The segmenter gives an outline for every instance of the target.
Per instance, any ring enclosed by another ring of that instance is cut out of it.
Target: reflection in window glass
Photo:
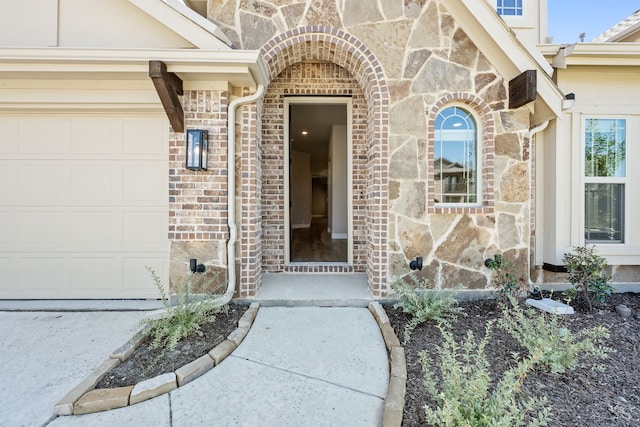
[[[438,114],[435,123],[434,158],[434,173],[436,188],[435,203],[478,203],[477,186],[477,129],[473,117],[466,111],[457,107],[448,107]]]
[[[586,119],[585,146],[585,176],[592,177],[625,177],[626,135],[626,121],[623,119]]]
[[[623,231],[624,219],[624,184],[607,184],[587,183],[585,189],[585,241],[588,243],[603,243],[607,242],[616,243],[620,243],[624,242],[624,235]]]
[[[523,16],[523,4],[522,0],[497,0],[497,13],[502,16]]]
[[[595,118],[585,120],[584,148],[585,184],[585,243],[624,243],[624,236],[625,187],[626,181],[626,119],[611,119]]]

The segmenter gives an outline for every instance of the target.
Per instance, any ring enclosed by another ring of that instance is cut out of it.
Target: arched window
[[[449,106],[440,111],[436,117],[434,129],[434,177],[435,185],[434,202],[440,204],[478,204],[480,199],[478,192],[479,185],[478,180],[479,165],[478,160],[478,129],[473,115],[464,109],[456,106]]]

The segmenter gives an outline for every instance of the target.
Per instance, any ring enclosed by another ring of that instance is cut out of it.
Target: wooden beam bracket
[[[178,96],[183,94],[183,81],[174,73],[168,72],[166,65],[163,61],[153,60],[149,62],[149,75],[157,92],[174,132],[184,132],[184,112]]]
[[[509,83],[509,108],[512,109],[518,108],[531,102],[536,100],[537,96],[537,75],[536,70],[528,70],[513,78]]]

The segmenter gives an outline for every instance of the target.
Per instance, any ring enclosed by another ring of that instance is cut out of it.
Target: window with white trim
[[[523,0],[497,0],[497,13],[502,16],[523,16]]]
[[[585,200],[584,233],[585,243],[625,243],[625,193],[628,175],[626,166],[627,148],[627,120],[615,118],[586,118],[584,126],[584,194]]]
[[[434,157],[435,203],[442,204],[478,204],[480,199],[478,192],[478,166],[478,129],[475,118],[468,110],[455,106],[448,106],[441,110],[436,117],[434,129]]]

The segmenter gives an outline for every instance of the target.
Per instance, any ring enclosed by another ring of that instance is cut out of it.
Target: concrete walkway
[[[144,316],[144,312],[30,312],[0,312],[0,417],[0,425],[13,427],[26,426],[42,426],[52,417],[54,405],[105,360],[111,352],[122,345],[138,330],[140,321]],[[15,303],[13,309],[18,309],[19,304]]]
[[[50,381],[56,383],[43,399],[39,397],[42,391],[32,388],[21,391],[0,405],[0,419],[12,426],[28,425],[71,426],[189,426],[200,425],[223,426],[380,426],[389,376],[389,366],[384,342],[378,326],[368,309],[348,307],[261,307],[252,329],[239,347],[217,367],[190,383],[168,394],[125,408],[90,415],[58,417],[47,423],[56,401],[80,381],[107,356],[84,362],[81,371],[73,367],[73,360],[60,368],[60,373],[49,372],[40,381],[44,389]],[[78,328],[84,329],[93,315],[100,323],[114,320],[103,316],[129,316],[133,325],[142,313],[96,313],[62,313],[63,318],[77,316]],[[44,313],[0,313],[2,321],[9,316],[46,316],[51,324],[48,328],[53,340],[65,340],[66,332],[55,332],[62,326],[53,319],[60,314]],[[24,332],[22,339],[31,343],[33,355],[47,359],[48,348],[56,348],[55,341],[41,347],[37,327]],[[130,334],[120,335],[109,345],[101,343],[105,355],[123,343]],[[127,329],[131,334],[135,328],[120,325],[106,328],[112,331]],[[28,405],[31,400],[40,401],[37,412]],[[86,348],[92,347],[103,338],[93,338],[94,342],[86,342]],[[36,356],[25,364],[39,363]],[[10,331],[2,329],[2,341]],[[8,386],[1,395],[11,394]],[[0,362],[6,366],[4,353]],[[27,373],[34,368],[25,365]],[[33,378],[34,385],[39,382],[38,378]]]

